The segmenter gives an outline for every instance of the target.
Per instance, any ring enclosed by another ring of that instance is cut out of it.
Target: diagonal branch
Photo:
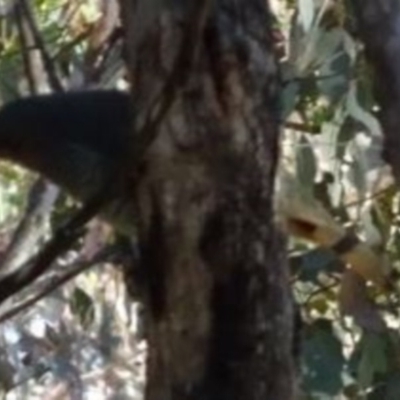
[[[56,289],[90,268],[97,264],[112,261],[119,255],[119,246],[115,245],[110,245],[99,251],[92,259],[79,262],[61,275],[49,280],[40,291],[14,305],[9,309],[0,315],[0,324],[11,318],[39,301],[48,295]]]
[[[19,0],[19,1],[16,7],[20,9],[20,13],[26,23],[27,27],[30,31],[35,47],[39,52],[42,61],[43,67],[46,72],[51,88],[55,91],[60,92],[64,91],[63,87],[57,75],[56,71],[55,66],[52,59],[48,53],[43,39],[41,34],[36,24],[31,10],[30,5],[26,0]]]
[[[101,191],[90,200],[67,222],[65,226],[59,229],[34,259],[25,267],[19,269],[0,280],[0,303],[7,299],[29,285],[48,270],[57,257],[70,248],[75,241],[82,237],[86,223],[96,215],[113,197],[116,193],[111,194],[106,190],[108,186],[107,184]]]

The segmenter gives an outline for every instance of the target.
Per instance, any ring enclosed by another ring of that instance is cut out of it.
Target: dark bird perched
[[[85,201],[97,193],[106,185],[117,181],[118,168],[129,147],[130,104],[128,94],[119,91],[104,90],[100,91],[74,92],[31,97],[17,100],[6,105],[0,110],[0,157],[20,164],[45,176],[64,189],[78,200]],[[103,216],[123,233],[129,233],[133,227],[133,210],[131,201],[119,198],[111,203],[104,211]]]

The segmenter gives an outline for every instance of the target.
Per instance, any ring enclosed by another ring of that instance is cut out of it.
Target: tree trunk
[[[292,339],[292,307],[285,253],[285,243],[274,222],[273,193],[278,151],[277,66],[273,53],[273,43],[270,31],[271,18],[264,0],[217,0],[213,1],[147,0],[121,0],[127,43],[128,66],[133,89],[134,123],[133,147],[134,166],[140,173],[140,180],[135,182],[134,199],[138,206],[138,235],[141,263],[147,281],[145,304],[147,310],[148,358],[146,400],[188,399],[237,400],[288,400],[294,397],[294,371],[291,353]]]
[[[385,141],[384,146],[384,154],[385,158],[391,166],[398,186],[400,186],[400,74],[400,4],[398,0],[350,0],[349,3],[352,7],[353,14],[357,22],[358,32],[365,44],[367,57],[375,72],[375,90],[380,107],[380,120],[382,124]]]

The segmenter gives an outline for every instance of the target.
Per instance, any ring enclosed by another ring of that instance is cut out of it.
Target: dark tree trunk
[[[294,371],[291,353],[292,335],[292,310],[284,241],[274,223],[273,192],[278,152],[277,69],[269,27],[271,22],[265,0],[217,0],[213,1],[147,0],[121,0],[127,43],[128,64],[133,88],[135,114],[134,157],[146,149],[140,169],[140,180],[134,192],[138,207],[138,232],[142,266],[147,278],[148,339],[149,345],[146,400],[186,399],[217,400],[288,400],[294,397]]]
[[[366,54],[375,72],[375,85],[377,97],[381,107],[380,120],[382,124],[385,141],[384,148],[384,156],[392,167],[397,184],[400,185],[400,59],[400,2],[396,0],[349,0],[348,2],[352,7],[351,11],[356,19],[358,26],[358,32],[365,44]]]

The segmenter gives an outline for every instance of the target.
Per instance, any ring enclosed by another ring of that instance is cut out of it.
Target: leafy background
[[[143,393],[145,345],[138,330],[137,304],[129,301],[124,285],[121,269],[96,256],[97,252],[112,239],[108,228],[96,222],[83,242],[58,261],[57,270],[62,273],[80,264],[96,264],[93,268],[61,287],[57,287],[44,299],[13,317],[2,322],[0,326],[0,394],[3,399],[139,399]],[[109,8],[118,3],[113,1],[47,0],[37,0],[28,2],[48,54],[64,87],[70,90],[92,87],[126,87],[121,52],[121,40],[105,42],[118,27]],[[42,183],[35,174],[3,161],[0,166],[0,257],[11,270],[29,257],[31,248],[37,249],[66,217],[73,206],[72,201],[48,183]],[[22,42],[13,1],[1,1],[0,6],[0,99],[2,104],[30,93],[24,66]],[[51,282],[59,276],[53,272],[0,309],[0,318],[17,304],[25,304],[31,296],[51,286]],[[17,245],[14,237],[19,235],[20,221],[32,222],[32,212],[41,219],[34,221],[34,234],[22,247]],[[38,92],[44,93],[53,91],[46,78],[38,81]],[[9,243],[18,249],[19,255],[10,260]]]
[[[300,359],[304,399],[400,399],[399,362],[398,272],[399,238],[398,214],[399,210],[399,194],[393,183],[390,170],[382,159],[382,132],[376,116],[378,110],[373,97],[372,73],[365,60],[362,47],[358,40],[354,19],[344,1],[299,0],[273,3],[277,18],[277,46],[281,56],[283,89],[282,101],[283,155],[282,170],[290,169],[296,184],[294,190],[322,204],[338,224],[356,234],[379,256],[381,263],[391,265],[394,290],[390,293],[383,293],[372,286],[366,287],[344,269],[342,259],[328,249],[306,242],[292,239],[289,250],[295,296],[303,322],[302,345]]]
[[[344,1],[314,0],[271,0],[276,17],[274,33],[282,70],[282,160],[277,187],[277,198],[282,197],[281,187],[286,186],[285,196],[303,197],[319,203],[339,226],[351,230],[394,270],[392,281],[395,290],[399,285],[399,218],[400,199],[390,173],[381,156],[381,130],[376,117],[377,109],[372,92],[372,74],[365,60],[353,18]],[[0,385],[3,399],[141,399],[144,380],[144,361],[146,346],[141,336],[138,305],[129,301],[123,283],[122,271],[94,255],[113,238],[106,226],[96,222],[84,241],[59,262],[58,269],[62,271],[84,262],[97,265],[51,292],[48,296],[2,323],[0,327]],[[303,399],[400,399],[399,303],[396,293],[386,293],[371,285],[366,286],[346,271],[341,257],[319,243],[292,237],[288,248],[294,295],[301,319],[300,342],[296,344]],[[109,0],[31,0],[30,6],[47,51],[64,86],[69,90],[92,87],[126,87],[120,41],[110,39],[119,26],[108,6],[117,2]],[[39,182],[34,174],[3,161],[0,165],[0,255],[3,260],[10,257],[9,244],[13,244],[20,221],[25,219]],[[0,5],[0,99],[3,104],[29,92],[20,37],[12,2],[2,1]],[[29,248],[38,248],[71,209],[72,201],[46,183],[38,192],[45,198],[40,233]],[[50,275],[20,295],[15,301],[24,301],[55,277]],[[45,79],[39,86],[39,92],[52,91]],[[0,308],[0,321],[5,310]],[[24,261],[30,254],[21,254]]]

